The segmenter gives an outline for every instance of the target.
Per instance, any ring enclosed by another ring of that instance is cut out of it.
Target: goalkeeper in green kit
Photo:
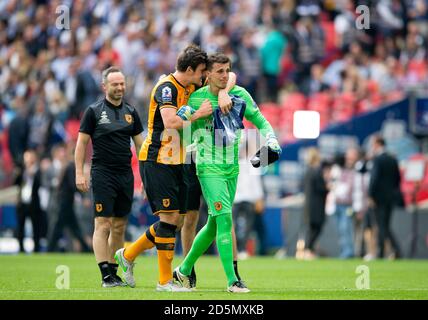
[[[279,157],[281,149],[271,126],[261,113],[253,99],[244,88],[235,85],[229,93],[232,98],[233,106],[228,115],[223,114],[218,107],[218,91],[226,87],[231,67],[231,62],[227,55],[217,53],[209,56],[207,66],[207,74],[209,85],[201,88],[191,95],[187,105],[180,108],[176,113],[184,120],[190,120],[191,116],[205,100],[209,100],[213,109],[212,115],[192,123],[192,141],[196,146],[196,169],[204,197],[208,205],[209,215],[206,225],[202,228],[195,238],[191,249],[180,266],[174,270],[174,277],[182,286],[192,289],[189,278],[192,268],[197,260],[208,248],[215,239],[221,260],[228,281],[227,290],[233,293],[245,293],[250,291],[243,282],[238,280],[235,274],[233,266],[232,227],[232,207],[236,191],[237,180],[239,172],[238,156],[243,117],[254,124],[265,138],[269,149]]]

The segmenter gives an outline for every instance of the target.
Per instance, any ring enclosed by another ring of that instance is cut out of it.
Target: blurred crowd
[[[427,43],[428,39],[428,0],[390,0],[368,1],[333,0],[316,1],[270,0],[164,0],[156,1],[116,0],[60,1],[0,0],[0,187],[10,186],[24,171],[24,152],[28,149],[35,150],[39,166],[52,166],[55,161],[56,146],[72,144],[77,134],[78,122],[84,109],[101,96],[101,71],[112,64],[121,67],[127,78],[127,100],[138,108],[144,124],[146,119],[150,91],[160,75],[173,72],[178,52],[190,43],[196,43],[209,53],[222,51],[231,57],[238,83],[246,88],[260,105],[262,111],[278,132],[282,142],[292,141],[292,113],[297,109],[307,109],[320,111],[322,128],[333,122],[346,120],[356,114],[373,110],[383,103],[399,99],[409,87],[428,87]],[[366,5],[369,11],[355,11],[359,5]],[[357,28],[356,19],[369,28]]]
[[[402,250],[391,228],[391,224],[394,208],[399,207],[404,207],[404,197],[400,189],[401,179],[400,171],[397,159],[386,150],[385,140],[379,136],[375,135],[371,138],[369,149],[365,152],[357,146],[351,147],[343,154],[338,154],[332,159],[322,159],[319,150],[313,146],[306,151],[306,171],[303,181],[304,196],[303,223],[303,234],[297,244],[296,258],[300,259],[311,260],[322,254],[322,250],[318,244],[319,237],[322,233],[328,215],[332,216],[335,223],[339,249],[338,258],[345,259],[359,257],[369,260],[386,257],[393,259],[402,258]]]

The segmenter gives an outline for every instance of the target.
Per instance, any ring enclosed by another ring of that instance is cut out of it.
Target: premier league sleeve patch
[[[162,101],[164,104],[167,103],[172,103],[172,92],[170,87],[164,87],[162,90]]]

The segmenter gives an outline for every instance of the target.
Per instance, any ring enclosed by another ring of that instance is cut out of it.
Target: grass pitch
[[[226,292],[226,279],[219,258],[214,256],[204,256],[197,263],[198,291],[190,293],[159,293],[155,291],[158,274],[156,256],[142,256],[137,258],[135,270],[137,288],[101,288],[100,274],[93,255],[89,254],[41,254],[37,255],[0,255],[0,300],[38,299],[59,300],[77,299],[81,300],[96,299],[109,299],[176,300],[217,300],[240,299],[253,300],[324,299],[374,299],[428,299],[428,261],[418,260],[378,261],[366,262],[359,259],[350,260],[322,259],[311,261],[297,261],[293,259],[278,260],[270,257],[252,258],[239,262],[239,272],[252,292],[248,294],[234,295]],[[359,273],[356,268],[362,265],[367,266],[370,289],[357,289]],[[66,266],[69,271],[69,289],[57,289],[57,284],[65,284],[61,280],[65,273],[59,266]],[[175,257],[174,267],[181,261],[181,257]]]

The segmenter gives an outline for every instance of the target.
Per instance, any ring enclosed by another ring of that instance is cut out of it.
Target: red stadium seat
[[[321,21],[321,26],[324,32],[325,38],[325,49],[327,53],[332,52],[336,50],[336,33],[333,21]]]
[[[428,72],[428,68],[427,63],[423,60],[418,60],[412,59],[409,63],[407,67],[407,73],[416,75],[417,80],[424,80],[426,77]]]
[[[308,101],[307,108],[308,110],[312,110],[322,112],[329,112],[330,108],[331,100],[331,98],[330,94],[326,93],[318,93],[311,96]]]
[[[385,102],[389,103],[391,102],[395,102],[400,100],[404,98],[405,94],[402,91],[398,90],[393,90],[395,91],[388,92],[385,96]]]
[[[334,112],[345,109],[350,110],[353,112],[355,105],[356,101],[356,97],[351,93],[342,93],[334,99],[333,104],[333,110]]]
[[[373,108],[372,104],[370,100],[366,98],[359,101],[356,106],[356,114],[361,114],[372,111],[373,109]]]
[[[293,124],[291,121],[289,124],[282,126],[279,130],[279,138],[280,144],[291,143],[295,141],[296,139],[293,134]]]
[[[80,121],[75,119],[70,119],[65,122],[65,128],[67,135],[68,140],[77,140],[78,135],[80,126]]]
[[[379,93],[373,93],[370,97],[370,101],[371,101],[374,108],[378,108],[383,105],[384,100],[383,95]]]
[[[6,176],[11,176],[14,168],[12,157],[12,156],[9,150],[8,141],[8,132],[9,131],[5,130],[2,132],[0,132],[0,156],[2,157],[1,162],[2,168]]]
[[[379,84],[374,80],[367,80],[366,83],[367,91],[371,94],[378,93],[379,91]]]
[[[294,93],[291,93],[284,98],[281,104],[281,108],[283,109],[296,111],[299,110],[305,110],[306,108],[306,97],[301,93],[296,93],[298,92]]]
[[[264,103],[259,106],[261,111],[264,116],[270,123],[274,128],[278,126],[281,116],[281,111],[280,106],[274,103]]]
[[[425,160],[425,170],[424,177],[419,186],[419,190],[416,195],[416,202],[423,202],[428,201],[428,156],[421,154],[412,155],[408,161],[415,160]],[[410,205],[412,202],[412,197],[415,190],[416,184],[415,182],[406,180],[405,172],[405,168],[400,172],[402,173],[401,186],[401,190],[404,196],[405,201],[406,205]]]
[[[330,118],[330,113],[328,112],[319,112],[320,116],[320,130],[322,130],[326,128],[330,123],[331,119]]]
[[[252,129],[256,127],[249,121],[244,118],[243,121],[244,127],[248,129]]]

